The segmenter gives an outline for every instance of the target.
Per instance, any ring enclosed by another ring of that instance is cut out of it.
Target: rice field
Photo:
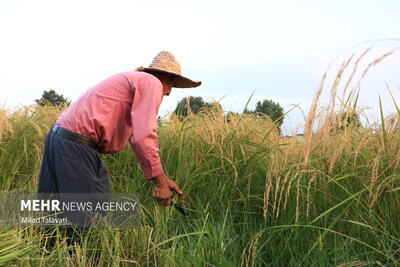
[[[304,139],[282,138],[270,118],[251,115],[231,116],[227,123],[221,109],[190,116],[182,120],[173,117],[159,128],[160,153],[166,173],[177,182],[188,196],[186,206],[189,215],[184,216],[172,207],[159,206],[151,197],[152,183],[145,180],[135,156],[128,147],[118,153],[101,156],[109,171],[113,192],[135,192],[141,195],[141,227],[129,229],[94,229],[83,235],[81,245],[69,245],[62,230],[45,231],[37,228],[17,229],[2,225],[0,229],[0,265],[29,266],[334,266],[400,266],[400,130],[398,117],[400,112],[394,99],[398,113],[389,118],[381,114],[381,120],[361,126],[339,120],[335,113],[363,115],[357,104],[357,91],[351,91],[345,101],[338,105],[335,101],[342,70],[358,64],[354,57],[352,63],[343,64],[331,89],[332,95],[331,102],[325,108],[318,105],[320,92],[324,86],[323,81],[306,120]],[[0,110],[0,191],[5,192],[35,192],[37,188],[44,138],[62,110],[51,107],[27,106],[17,110]],[[51,236],[55,236],[55,243],[50,246]]]

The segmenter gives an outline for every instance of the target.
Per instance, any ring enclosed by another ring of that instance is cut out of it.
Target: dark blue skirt
[[[65,138],[56,134],[50,130],[46,138],[44,151],[40,175],[38,193],[110,193],[111,191],[107,170],[101,160],[98,152],[93,149]]]

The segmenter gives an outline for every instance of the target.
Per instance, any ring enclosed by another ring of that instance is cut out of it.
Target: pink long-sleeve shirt
[[[154,76],[144,72],[130,71],[114,75],[104,80],[87,91],[61,114],[56,123],[66,129],[92,139],[98,143],[100,153],[110,153],[117,152],[123,149],[129,141],[133,151],[137,157],[147,179],[164,174],[158,151],[157,122],[157,113],[163,97],[163,90],[162,83]]]

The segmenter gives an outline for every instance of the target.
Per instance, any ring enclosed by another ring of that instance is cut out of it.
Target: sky
[[[171,95],[164,98],[159,114],[163,116],[174,110],[178,101],[186,96],[202,96],[206,101],[219,100],[225,110],[241,112],[252,93],[249,108],[253,110],[257,101],[271,99],[279,103],[287,111],[297,105],[288,115],[283,125],[284,133],[291,134],[304,124],[304,116],[309,110],[323,75],[330,66],[321,101],[327,103],[331,84],[342,62],[354,53],[356,59],[368,46],[373,48],[361,61],[355,80],[356,82],[370,62],[390,51],[396,51],[376,66],[372,66],[360,85],[360,102],[369,112],[372,119],[378,118],[377,113],[378,97],[382,97],[385,115],[395,111],[386,87],[387,83],[395,97],[399,99],[400,28],[400,1],[394,0],[345,0],[263,1],[191,1],[187,0],[153,1],[51,0],[0,0],[0,105],[10,109],[34,103],[35,99],[41,98],[42,91],[52,89],[74,101],[84,92],[102,80],[114,74],[149,65],[156,54],[164,50],[172,52],[180,63],[183,75],[202,82],[201,87],[190,89],[173,89]],[[343,77],[350,77],[345,72]]]

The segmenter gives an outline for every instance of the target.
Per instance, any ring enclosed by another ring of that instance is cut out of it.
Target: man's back
[[[123,149],[134,132],[133,130],[134,124],[141,124],[141,118],[148,118],[149,114],[153,114],[154,119],[146,120],[147,125],[145,128],[137,127],[137,135],[141,135],[140,129],[145,129],[156,127],[156,116],[160,104],[162,100],[162,83],[154,76],[145,72],[129,71],[114,75],[106,79],[93,87],[80,96],[80,98],[61,114],[56,123],[62,127],[87,137],[95,141],[99,144],[99,152],[104,153],[110,153],[119,151]],[[139,109],[135,111],[135,106]]]

